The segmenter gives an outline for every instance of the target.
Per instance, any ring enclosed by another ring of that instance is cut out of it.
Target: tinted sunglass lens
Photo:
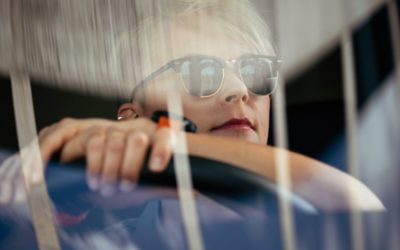
[[[196,96],[202,97],[211,95],[215,93],[218,89],[222,80],[222,75],[223,65],[218,61],[212,58],[200,57],[192,57],[181,64],[180,74],[185,87],[191,95]]]
[[[249,58],[241,62],[240,69],[240,73],[243,80],[249,90],[253,93],[259,95],[267,95],[272,93],[276,86],[277,82],[277,71],[274,67],[271,61],[261,58],[255,58],[253,59]]]

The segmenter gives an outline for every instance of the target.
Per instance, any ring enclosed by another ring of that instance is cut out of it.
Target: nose
[[[227,72],[226,76],[225,74],[223,85],[220,93],[221,99],[222,102],[227,103],[232,103],[242,101],[242,102],[247,103],[249,99],[249,93],[247,88],[244,83],[240,78],[239,76],[232,72]]]

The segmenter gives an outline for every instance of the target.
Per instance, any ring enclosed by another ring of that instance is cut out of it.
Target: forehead
[[[172,43],[171,57],[176,58],[196,54],[208,55],[228,59],[236,58],[244,54],[251,53],[255,53],[254,49],[252,50],[249,45],[230,34],[221,27],[209,25],[206,25],[198,29],[192,29],[181,26],[177,26],[173,28],[171,33],[173,36],[171,40],[173,44]]]
[[[236,35],[229,32],[226,27],[217,23],[210,21],[203,21],[195,25],[185,25],[172,23],[163,29],[160,29],[153,34],[153,38],[150,46],[151,48],[151,55],[149,55],[150,62],[149,67],[145,71],[149,73],[166,64],[171,60],[191,55],[207,55],[224,59],[230,59],[237,58],[244,54],[255,53],[256,55],[256,49],[254,48],[248,43]]]

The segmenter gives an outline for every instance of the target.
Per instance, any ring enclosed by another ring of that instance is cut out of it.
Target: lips
[[[222,130],[229,130],[227,129],[234,130],[245,130],[250,129],[254,130],[254,127],[250,121],[246,118],[234,118],[218,126],[211,129],[211,131]]]

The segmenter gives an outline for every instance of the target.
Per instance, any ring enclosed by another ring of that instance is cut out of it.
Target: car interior
[[[392,153],[400,149],[399,120],[398,106],[400,98],[399,60],[394,56],[400,44],[394,44],[391,14],[393,5],[399,12],[400,1],[384,1],[351,27],[350,40],[353,46],[356,105],[357,129],[360,162],[359,177],[384,203],[386,212],[362,212],[347,211],[331,213],[317,209],[309,202],[278,184],[265,179],[251,172],[228,166],[224,163],[189,155],[193,186],[199,201],[196,205],[204,249],[400,249],[400,199],[399,195],[400,161],[399,154]],[[137,189],[131,193],[105,198],[89,190],[85,182],[85,158],[69,163],[60,163],[56,155],[48,164],[45,174],[45,182],[52,206],[59,244],[55,249],[192,249],[189,230],[183,221],[173,159],[166,171],[158,175],[151,174],[144,166]],[[287,74],[284,91],[287,126],[288,149],[319,160],[346,172],[350,172],[346,108],[348,104],[345,94],[343,46],[342,40],[336,39],[301,69],[292,74]],[[30,83],[35,121],[37,131],[65,117],[84,118],[97,117],[116,120],[118,107],[122,100],[118,97],[113,97],[61,87],[53,83],[51,78],[32,77]],[[38,235],[38,225],[33,223],[30,213],[20,218],[14,207],[0,206],[0,249],[46,249]],[[6,159],[20,151],[13,99],[11,69],[4,69],[5,62],[1,62],[0,69],[0,166]],[[278,145],[275,124],[276,115],[272,111],[268,145]],[[283,198],[290,207],[290,215],[285,217],[281,208]],[[289,232],[284,220],[289,218],[291,222]]]

